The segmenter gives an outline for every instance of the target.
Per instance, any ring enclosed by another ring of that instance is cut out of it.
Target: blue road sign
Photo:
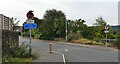
[[[37,28],[37,24],[33,23],[26,23],[25,25],[24,23],[24,28],[27,29],[36,29]]]

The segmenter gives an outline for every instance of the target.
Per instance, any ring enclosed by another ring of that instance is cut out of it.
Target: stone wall
[[[3,56],[8,56],[12,53],[10,52],[12,48],[13,49],[14,49],[19,46],[19,37],[18,33],[17,33],[13,31],[6,30],[2,30],[2,56],[5,57]]]

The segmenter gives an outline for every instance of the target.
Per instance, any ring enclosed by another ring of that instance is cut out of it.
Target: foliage
[[[39,28],[35,29],[33,29],[31,30],[31,34],[33,38],[40,38],[40,34],[42,33],[39,32]]]
[[[103,18],[101,17],[103,16],[99,16],[96,20],[96,21],[97,22],[92,25],[99,26],[105,26],[107,24]]]
[[[37,55],[33,55],[36,53],[34,53],[30,55],[30,53],[28,49],[28,45],[25,45],[24,42],[21,46],[16,48],[17,49],[11,48],[11,52],[10,50],[11,54],[10,58],[11,57],[16,58],[30,58],[37,59]]]
[[[93,40],[93,39],[95,35],[95,31],[94,27],[86,27],[88,28],[84,29],[81,33],[83,37],[88,39]]]
[[[93,39],[97,41],[100,41],[100,39],[106,39],[106,35],[104,32],[106,30],[104,28],[107,23],[106,23],[104,19],[103,21],[103,18],[101,16],[96,19],[96,23],[94,25],[94,29],[95,31],[94,32],[95,34]],[[113,39],[117,38],[117,33],[115,36],[114,33],[111,28],[109,24],[108,27],[109,25],[109,33],[107,35],[109,36],[107,38],[109,39]]]
[[[87,25],[83,23],[87,22],[84,20],[78,19],[80,20],[74,20],[76,21],[70,20],[66,21],[68,22],[68,28],[69,32],[72,31],[76,33],[76,31],[80,30],[81,32],[88,27],[87,26]]]
[[[120,49],[119,39],[116,39],[118,40],[113,42],[112,41],[111,46],[116,48],[119,49]]]
[[[25,36],[29,36],[30,34],[29,30],[25,32],[23,32],[22,36],[24,37]]]
[[[72,30],[68,36],[68,41],[77,40],[79,38],[83,38],[81,34],[80,35],[80,31],[78,31],[75,33],[73,33]]]
[[[65,24],[66,18],[64,13],[60,10],[60,11],[53,9],[49,10],[48,9],[45,13],[44,18],[46,20],[45,24],[47,25],[45,26],[49,26],[45,29],[49,30],[47,31],[51,33],[48,35],[47,33],[48,36],[52,36],[54,39],[55,35],[57,37],[61,37],[65,36]]]
[[[55,41],[60,41],[65,42],[66,41],[65,38],[61,37],[63,38],[54,38]]]
[[[12,24],[13,28],[14,31],[16,29],[16,25],[17,27],[20,21],[17,21],[17,18],[12,17],[11,19],[13,20]]]
[[[65,12],[64,14],[61,10],[52,9],[45,11],[45,14],[44,14],[42,19],[40,19],[36,17],[33,19],[37,25],[37,29],[33,29],[32,32],[32,37],[46,40],[62,40],[62,38],[65,38],[66,23],[67,21],[67,27],[68,41],[78,40],[79,42],[80,38],[84,38],[90,40],[94,40],[98,42],[102,39],[105,39],[106,37],[106,34],[104,33],[105,29],[104,30],[105,25],[107,25],[106,21],[104,20],[102,16],[97,17],[97,19],[95,19],[96,21],[97,22],[92,25],[94,26],[89,26],[85,24],[86,21],[80,18],[81,19],[71,20],[66,20]],[[109,27],[109,33],[107,35],[109,36],[106,38],[110,39],[116,39],[120,37],[117,35],[118,33],[110,27],[110,24]],[[29,36],[29,30],[24,30],[25,33],[22,35]]]
[[[16,64],[12,62],[32,62],[33,61],[29,58],[17,58],[7,57],[3,59],[3,62],[11,62],[13,63],[11,64]]]
[[[65,24],[66,18],[64,13],[60,10],[60,11],[53,9],[49,10],[47,10],[44,15],[43,18],[44,19],[40,19],[36,17],[33,19],[37,25],[37,29],[32,30],[32,37],[42,39],[52,40],[53,39],[56,37],[64,37],[65,35]],[[22,35],[29,36],[29,33],[28,35],[29,31],[30,30],[27,30],[23,29],[25,33]],[[25,22],[23,25],[24,27]]]
[[[47,24],[47,21],[45,21],[41,23],[40,28],[41,35],[40,39],[46,39],[48,40],[51,39],[49,40],[53,39],[53,34],[51,26]]]
[[[104,43],[94,41],[83,38],[80,38],[76,40],[72,40],[72,42],[84,44],[95,45],[104,45]]]

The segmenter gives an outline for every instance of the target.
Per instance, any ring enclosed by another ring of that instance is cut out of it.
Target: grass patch
[[[4,58],[4,62],[32,62],[32,59],[30,58],[18,58],[6,57],[8,58]]]
[[[100,42],[98,42],[90,40],[83,38],[81,38],[77,40],[72,40],[72,42],[77,43],[85,44],[92,45],[104,45],[104,43]],[[109,45],[109,44],[108,43],[108,45]]]

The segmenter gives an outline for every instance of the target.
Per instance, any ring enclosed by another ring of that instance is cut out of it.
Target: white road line
[[[63,53],[55,51],[52,51],[52,52],[60,54],[63,56],[63,60],[64,64],[66,64],[65,57],[65,55]]]
[[[65,49],[66,52],[70,50],[66,49]]]

